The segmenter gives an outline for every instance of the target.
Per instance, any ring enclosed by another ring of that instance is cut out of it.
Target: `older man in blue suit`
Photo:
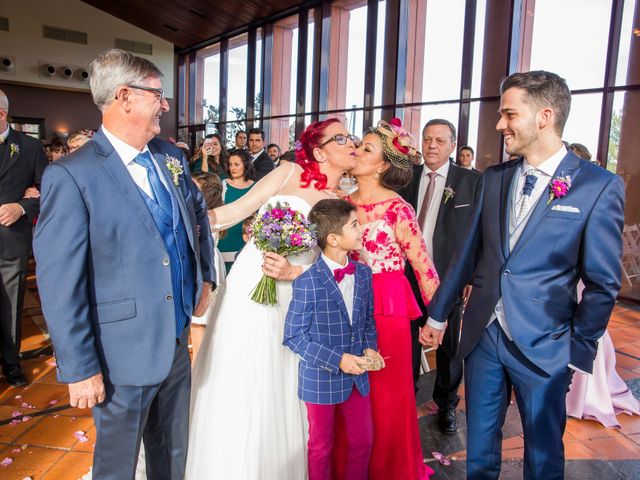
[[[441,342],[444,322],[455,303],[456,295],[468,281],[474,286],[464,317],[459,354],[465,361],[465,373],[468,438],[467,479],[498,479],[501,465],[501,431],[513,385],[522,421],[525,441],[524,478],[551,480],[564,478],[564,453],[562,440],[565,424],[565,397],[574,369],[591,372],[598,339],[604,332],[620,286],[624,191],[620,177],[568,153],[560,139],[570,110],[571,96],[565,81],[552,72],[536,71],[513,74],[503,81],[501,88],[500,119],[496,127],[504,135],[506,152],[520,158],[487,169],[482,178],[475,210],[467,226],[466,238],[459,248],[429,309],[430,317],[420,336],[425,344]],[[575,297],[579,279],[586,285],[580,301]]]
[[[190,381],[190,364],[187,344],[190,316],[205,313],[214,279],[213,246],[203,198],[188,175],[188,164],[179,149],[154,137],[160,133],[159,118],[169,107],[162,90],[161,73],[153,63],[120,50],[109,50],[90,63],[90,79],[93,98],[103,115],[103,125],[91,142],[47,169],[42,183],[41,212],[34,241],[38,284],[45,317],[57,355],[59,381],[69,384],[71,406],[92,407],[97,430],[93,472],[93,479],[133,479],[141,440],[145,443],[147,470],[151,479],[183,479],[187,451]]]

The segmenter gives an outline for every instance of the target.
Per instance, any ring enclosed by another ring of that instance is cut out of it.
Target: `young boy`
[[[298,395],[306,403],[309,423],[308,460],[309,480],[331,480],[332,452],[335,422],[339,414],[344,419],[348,440],[346,480],[366,480],[373,435],[368,376],[365,369],[381,368],[385,364],[378,352],[373,313],[372,273],[369,267],[348,259],[348,252],[362,248],[362,232],[356,216],[356,207],[344,200],[332,199],[319,201],[309,213],[309,220],[317,226],[318,244],[323,252],[309,269],[293,281],[293,297],[286,317],[283,344],[301,357],[298,379]]]

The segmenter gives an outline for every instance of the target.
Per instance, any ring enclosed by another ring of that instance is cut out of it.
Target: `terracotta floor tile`
[[[573,442],[579,441],[577,438],[568,431],[565,430],[565,432],[563,438],[563,443],[566,445]]]
[[[640,448],[640,433],[636,434],[628,435],[627,438],[628,438],[638,445]]]
[[[523,458],[524,450],[523,448],[516,448],[512,449],[504,450],[502,452],[502,461],[509,460],[517,459],[521,459]]]
[[[77,452],[69,452],[64,454],[60,460],[42,477],[42,480],[77,480],[87,473],[92,465],[93,456],[89,453]]]
[[[586,460],[595,458],[595,453],[583,443],[578,441],[565,444],[565,460]]]
[[[631,370],[635,370],[640,367],[640,362],[633,358],[617,353],[616,356],[616,366],[617,366]],[[619,348],[625,348],[624,347]]]
[[[13,463],[6,467],[0,466],[0,478],[8,480],[19,480],[29,476],[36,480],[41,479],[44,473],[63,456],[65,452],[60,450],[45,448],[41,448],[30,446],[18,453],[13,453],[13,450],[20,447],[10,446],[0,452],[0,458],[4,458],[9,457],[13,459]]]
[[[637,339],[637,336],[635,337],[630,334],[625,332],[627,327],[622,327],[610,331],[610,335],[614,346],[614,348],[619,348],[625,345],[630,344],[634,344]]]
[[[18,437],[39,423],[42,419],[42,417],[34,417],[27,421],[19,423],[14,425],[10,424],[0,426],[0,442],[6,443],[14,441]],[[25,414],[28,413],[26,409],[18,408],[11,406],[0,406],[0,420],[3,420],[12,417],[15,411],[19,411]]]
[[[622,413],[622,414],[617,415],[618,422],[620,423],[621,427],[620,431],[623,435],[640,434],[640,416],[634,415],[633,416]],[[640,457],[640,451],[638,456]]]
[[[640,312],[633,309],[627,309],[625,310],[621,309],[614,312],[611,318],[622,323],[630,325],[640,324]]]
[[[519,436],[512,437],[505,439],[503,439],[502,443],[502,447],[504,451],[505,450],[517,448],[523,448],[524,446],[524,440],[522,436],[518,435]]]
[[[634,344],[628,344],[620,347],[616,349],[617,351],[622,352],[628,355],[631,355],[635,357],[640,359],[640,346],[636,343]],[[637,363],[640,363],[640,360],[636,360]]]
[[[36,380],[36,383],[39,383],[51,385],[60,385],[57,380],[55,368],[52,368],[49,372],[45,374]]]
[[[629,380],[634,379],[640,377],[640,373],[632,370],[630,370],[616,366],[616,369],[618,373],[623,380]]]
[[[62,416],[47,416],[33,428],[28,431],[16,439],[16,442],[25,444],[50,447],[63,448],[70,448],[78,441],[73,432],[80,431],[86,432],[93,426],[93,420],[88,418],[77,418],[75,421],[68,417]]]
[[[596,458],[607,460],[638,460],[640,454],[640,450],[635,442],[623,436],[611,438],[598,438],[585,442],[586,446],[596,454]]]
[[[88,438],[88,442],[82,442],[78,441],[77,443],[73,445],[72,450],[80,452],[93,453],[95,447],[96,437],[96,430],[94,424],[85,432],[85,436]]]
[[[25,387],[19,394],[22,398],[16,399],[16,394],[2,401],[3,405],[21,406],[25,402],[34,405],[39,410],[45,409],[51,407],[50,402],[57,401],[56,405],[62,404],[68,397],[68,388],[63,385],[47,385],[38,383],[34,383]]]
[[[566,431],[580,441],[584,441],[595,438],[610,437],[617,437],[622,435],[617,429],[609,429],[597,422],[588,420],[567,419]]]

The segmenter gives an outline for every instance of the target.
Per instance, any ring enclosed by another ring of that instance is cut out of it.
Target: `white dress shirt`
[[[338,282],[338,286],[343,298],[349,318],[349,324],[352,324],[353,307],[354,297],[355,273],[351,275],[345,275],[342,281]],[[330,259],[323,253],[321,255],[322,259],[327,265],[333,274],[333,270],[343,268],[347,266],[349,261],[348,259],[346,265],[341,265]]]
[[[264,151],[264,147],[263,149],[256,153],[255,155],[251,154],[252,158],[252,162],[256,162],[255,161]]]
[[[151,186],[149,182],[146,168],[134,161],[138,154],[149,151],[151,157],[159,178],[169,193],[170,189],[164,174],[160,170],[154,155],[149,150],[147,145],[140,151],[120,139],[106,129],[104,125],[101,127],[108,140],[112,145],[127,169],[133,180],[140,189],[151,199],[155,199]]]
[[[435,171],[437,174],[434,178],[435,185],[432,199],[424,221],[424,225],[420,226],[429,256],[433,259],[433,236],[441,202],[450,165],[448,161]],[[418,193],[418,199],[416,213],[419,216],[425,197],[428,185],[430,181],[428,175],[432,171],[425,165],[422,172]]]
[[[510,250],[513,249],[528,222],[531,214],[543,193],[548,190],[548,185],[562,160],[567,152],[564,146],[557,152],[537,167],[538,173],[538,178],[530,195],[531,198],[529,210],[519,226],[510,234]],[[533,168],[525,159],[516,173],[518,177],[515,187],[510,196],[510,224],[513,224],[513,211],[518,199],[522,193],[527,173]],[[487,325],[487,326],[497,319],[503,330],[509,339],[513,340],[506,321],[502,299],[501,297],[497,303]],[[444,329],[445,323],[436,321],[429,317],[427,322],[429,326],[439,330]]]
[[[3,131],[0,135],[1,140],[2,138],[3,143],[5,142],[9,134],[10,126],[7,126],[7,127],[4,132]]]

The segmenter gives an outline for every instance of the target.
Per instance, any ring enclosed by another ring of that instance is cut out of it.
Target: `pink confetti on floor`
[[[90,438],[86,437],[85,432],[81,431],[77,431],[73,433],[75,434],[74,435],[79,442],[84,443],[89,441],[89,439]]]
[[[23,421],[21,422],[26,422],[32,419],[32,417],[30,416],[23,416],[21,420]]]
[[[7,457],[0,461],[0,465],[4,467],[6,467],[12,464],[14,460],[10,457]]]
[[[49,402],[48,403],[49,406],[55,405],[60,401],[56,400],[52,400]]]

